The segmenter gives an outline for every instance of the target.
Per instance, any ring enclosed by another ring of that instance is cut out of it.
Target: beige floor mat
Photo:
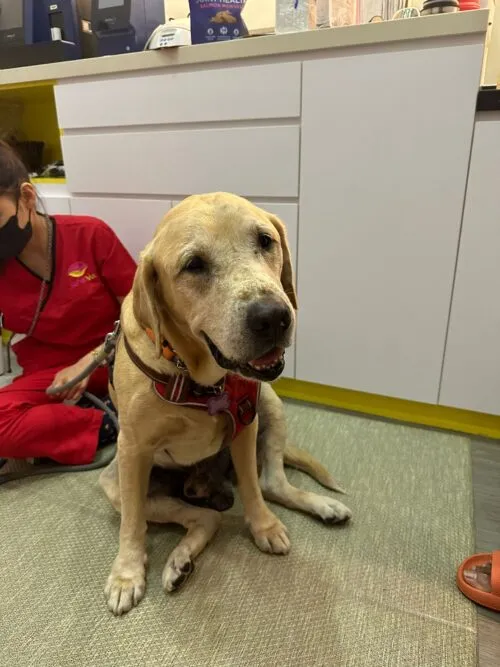
[[[352,525],[340,528],[323,526],[310,518],[278,507],[277,511],[290,529],[293,549],[288,557],[273,557],[258,553],[242,524],[239,507],[228,514],[216,540],[198,560],[194,576],[182,591],[167,598],[159,585],[163,563],[181,534],[177,528],[152,527],[149,532],[150,569],[146,598],[137,609],[116,620],[105,608],[102,589],[117,547],[118,519],[96,485],[98,473],[85,473],[24,480],[0,487],[0,559],[2,575],[0,603],[0,666],[5,667],[286,667],[472,667],[475,663],[475,609],[455,590],[455,567],[473,548],[470,454],[467,438],[369,420],[300,405],[286,406],[293,440],[314,452],[350,491],[345,500],[355,512]],[[291,472],[290,479],[304,487],[324,493],[301,473]]]

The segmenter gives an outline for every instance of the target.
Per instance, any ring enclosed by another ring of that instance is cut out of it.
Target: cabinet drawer
[[[294,118],[300,116],[300,87],[301,63],[284,63],[186,72],[168,72],[145,74],[138,76],[100,78],[90,81],[61,83],[54,88],[60,128],[83,128],[241,120],[250,119]]]
[[[115,232],[134,259],[138,260],[140,253],[152,238],[159,223],[171,207],[171,202],[167,200],[157,200],[120,198],[76,197],[71,200],[71,210],[73,215],[86,215],[98,217],[108,224]]]
[[[299,126],[277,126],[271,127],[162,131],[63,136],[63,149],[69,189],[74,193],[160,195],[182,195],[222,190],[249,196],[297,197],[298,193],[299,137]]]

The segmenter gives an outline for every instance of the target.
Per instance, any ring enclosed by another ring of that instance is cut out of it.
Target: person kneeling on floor
[[[0,142],[0,311],[4,328],[25,336],[13,346],[23,374],[0,390],[0,458],[48,458],[61,464],[86,464],[93,461],[97,448],[116,440],[116,431],[109,416],[85,402],[81,395],[87,389],[101,398],[107,395],[108,370],[102,367],[71,389],[51,397],[45,393],[49,386],[57,388],[77,376],[94,358],[93,351],[99,348],[119,317],[120,304],[131,288],[136,268],[135,262],[109,227],[97,218],[66,215],[47,216],[38,211],[36,191],[21,160],[7,144]]]

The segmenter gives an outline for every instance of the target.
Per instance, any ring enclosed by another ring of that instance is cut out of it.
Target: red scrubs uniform
[[[58,371],[75,363],[103,342],[105,336],[119,317],[119,298],[124,298],[131,289],[136,266],[134,261],[110,228],[99,219],[77,216],[55,216],[52,220],[54,230],[52,278],[41,315],[32,335],[13,345],[23,374],[11,384],[0,390],[0,457],[13,458],[47,457],[64,464],[84,464],[92,461],[96,451],[103,414],[99,410],[68,405],[46,395],[45,391]],[[0,271],[0,310],[5,328],[16,333],[27,333],[37,308],[42,280],[16,259],[8,261]],[[98,369],[91,377],[88,390],[99,395],[107,394],[107,369]]]

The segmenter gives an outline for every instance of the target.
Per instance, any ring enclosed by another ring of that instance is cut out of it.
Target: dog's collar
[[[227,375],[215,385],[209,386],[202,386],[193,381],[187,373],[171,374],[160,373],[144,363],[131,347],[125,335],[123,335],[124,346],[129,357],[136,367],[152,381],[154,393],[161,399],[169,403],[205,410],[212,416],[224,413],[230,418],[233,439],[255,419],[260,392],[260,383],[231,373]]]
[[[138,369],[155,383],[155,385],[162,385],[162,397],[173,402],[180,402],[191,393],[198,396],[212,396],[222,393],[224,389],[224,378],[216,384],[211,386],[205,386],[197,384],[187,373],[177,374],[172,374],[160,373],[143,362],[130,345],[125,335],[123,335],[124,346],[130,359]],[[175,354],[167,360],[175,362],[176,355]]]
[[[168,341],[164,338],[161,343],[162,351],[162,355],[166,360],[171,362],[175,364],[179,370],[186,371],[187,369],[185,364],[178,356],[174,349],[170,345]],[[151,328],[146,328],[145,331],[148,337],[152,342],[156,344],[156,341],[154,333]]]

